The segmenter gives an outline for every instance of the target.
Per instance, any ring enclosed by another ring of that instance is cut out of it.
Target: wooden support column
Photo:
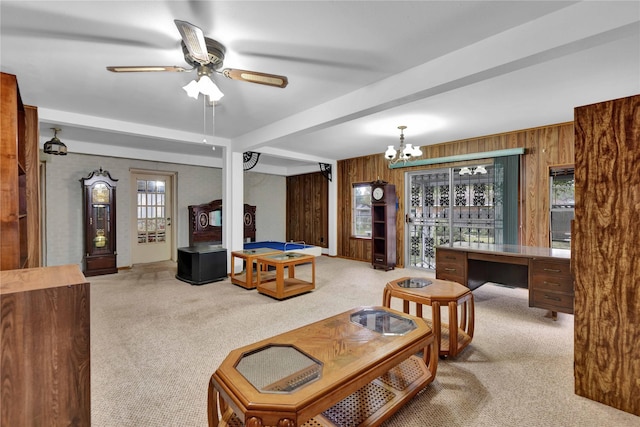
[[[574,232],[572,243],[572,266],[575,278],[575,390],[577,394],[640,416],[640,228],[637,224],[640,217],[640,95],[629,97],[575,108],[575,179],[576,196]]]

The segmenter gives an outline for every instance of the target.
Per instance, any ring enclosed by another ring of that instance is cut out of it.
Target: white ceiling
[[[406,143],[426,145],[573,120],[573,107],[640,93],[640,1],[406,1],[10,1],[0,1],[1,70],[18,76],[23,103],[39,106],[41,144],[52,137],[51,127],[61,127],[60,138],[74,152],[221,166],[222,146],[235,152],[256,151],[263,153],[256,171],[287,175],[319,169],[317,163],[383,152],[389,144],[398,144],[398,125],[406,125]],[[283,89],[214,77],[225,95],[215,109],[188,97],[181,87],[193,78],[194,73],[110,73],[104,67],[111,65],[186,65],[173,19],[189,21],[226,47],[224,66],[288,76],[290,85]]]

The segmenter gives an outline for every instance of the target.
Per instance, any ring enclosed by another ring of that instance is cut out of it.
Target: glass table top
[[[259,255],[269,253],[279,253],[283,252],[275,249],[265,248],[256,248],[254,249],[247,249],[239,251],[241,253],[245,255]]]
[[[260,393],[291,393],[308,384],[320,378],[322,373],[322,363],[293,346],[287,345],[267,345],[249,353],[243,354],[236,366],[236,370],[241,373]]]
[[[417,328],[416,324],[413,320],[394,313],[378,309],[366,309],[361,311],[351,314],[350,318],[351,322],[358,324],[366,328],[384,335],[404,335]]]
[[[404,280],[396,282],[397,285],[403,288],[423,288],[427,286],[432,284],[432,281],[427,279],[419,278],[409,278]]]
[[[279,261],[283,261],[301,258],[304,257],[309,257],[309,255],[307,254],[292,252],[283,252],[285,253],[281,253],[269,255],[266,255],[262,258],[265,258]]]

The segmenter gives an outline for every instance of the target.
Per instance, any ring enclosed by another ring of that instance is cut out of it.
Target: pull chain
[[[206,98],[207,96],[203,94],[203,143],[207,143],[206,134]]]

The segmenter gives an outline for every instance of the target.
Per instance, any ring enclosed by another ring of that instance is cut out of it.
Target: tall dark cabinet
[[[89,276],[117,273],[116,253],[116,185],[118,180],[111,177],[108,171],[104,171],[100,168],[81,180],[83,190],[84,234],[84,250],[85,254],[84,261],[84,275]]]
[[[396,265],[396,196],[395,185],[379,180],[371,183],[372,231],[372,262],[373,268],[378,268],[386,270],[394,269]]]

